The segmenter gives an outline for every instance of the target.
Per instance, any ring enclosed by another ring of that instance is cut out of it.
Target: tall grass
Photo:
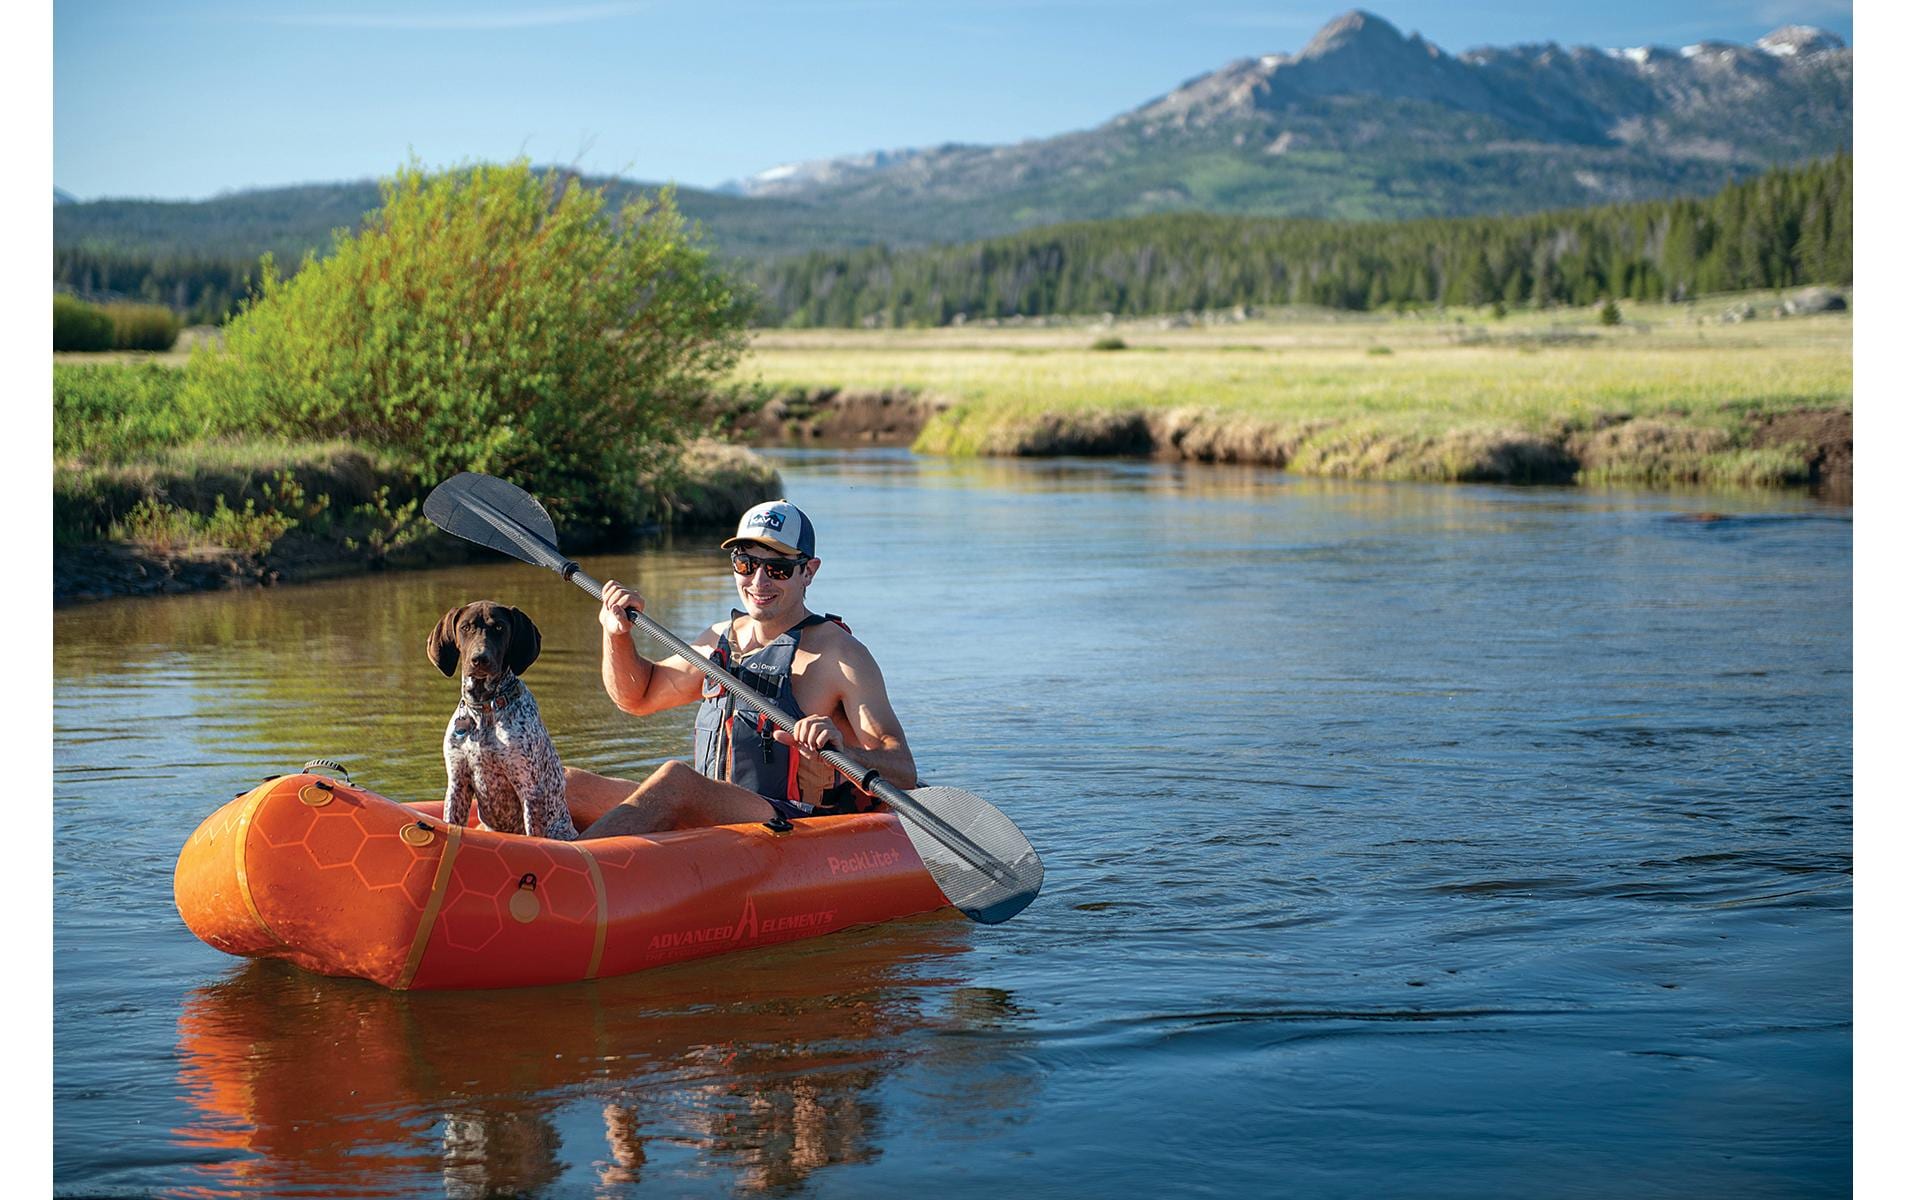
[[[178,315],[163,305],[120,303],[94,305],[70,295],[56,293],[53,300],[53,349],[57,352],[93,352],[114,350],[169,351],[177,340],[183,324]]]
[[[53,298],[53,350],[58,351],[104,351],[112,348],[113,328],[111,318],[100,308],[71,296],[56,293]]]
[[[114,349],[162,352],[172,350],[183,327],[178,315],[164,305],[134,304],[110,304],[104,308],[113,324]]]
[[[1271,463],[1326,476],[1457,479],[1570,478],[1578,463],[1586,479],[1784,483],[1807,477],[1804,454],[1755,446],[1760,417],[1794,410],[1851,409],[1851,323],[1843,315],[1735,324],[1718,321],[1727,299],[1701,306],[1629,304],[1619,326],[1602,325],[1598,308],[1518,313],[1497,320],[1480,311],[1440,317],[1280,320],[1172,330],[1143,320],[1117,323],[1128,353],[1093,353],[1090,331],[1076,327],[854,333],[777,331],[759,336],[739,378],[771,392],[902,389],[952,402],[923,429],[914,449],[948,455],[1119,452],[1135,426],[1149,427],[1155,445],[1187,446],[1184,456]]]

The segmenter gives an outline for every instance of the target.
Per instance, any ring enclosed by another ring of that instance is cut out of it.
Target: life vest
[[[786,801],[811,812],[855,811],[863,807],[858,790],[843,780],[824,791],[820,804],[810,806],[801,797],[798,781],[799,755],[773,737],[776,726],[713,679],[705,679],[695,725],[695,769],[706,777],[738,785],[767,798]],[[797,721],[803,714],[793,693],[792,666],[803,629],[828,621],[847,627],[835,614],[812,615],[736,663],[732,643],[733,621],[744,613],[732,609],[730,624],[720,637],[712,658]]]

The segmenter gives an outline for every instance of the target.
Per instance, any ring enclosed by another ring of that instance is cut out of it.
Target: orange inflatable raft
[[[446,825],[439,805],[404,805],[320,775],[298,774],[269,780],[210,815],[186,842],[175,872],[175,899],[185,923],[203,942],[233,955],[282,958],[320,974],[362,977],[394,989],[499,988],[586,980],[807,937],[937,909],[948,905],[893,814],[885,812],[808,819],[781,833],[758,823],[571,843]]]

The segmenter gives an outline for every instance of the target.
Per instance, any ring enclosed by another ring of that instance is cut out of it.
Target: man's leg
[[[585,839],[648,833],[703,826],[768,821],[776,815],[773,807],[756,794],[737,786],[706,778],[680,760],[670,760],[617,805],[587,826],[579,836]]]
[[[565,801],[577,830],[585,829],[633,795],[639,788],[635,781],[601,775],[567,765],[563,768]]]

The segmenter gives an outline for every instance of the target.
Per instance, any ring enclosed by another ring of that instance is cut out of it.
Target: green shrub
[[[124,462],[161,447],[180,445],[221,432],[203,411],[186,407],[181,398],[183,375],[178,369],[150,363],[134,365],[104,364],[92,365],[56,364],[53,369],[54,457],[102,462]]]
[[[1128,349],[1127,343],[1120,336],[1106,336],[1095,339],[1090,348],[1097,351],[1114,351]]]
[[[257,511],[253,500],[247,498],[241,511],[227,507],[224,496],[218,496],[212,514],[202,520],[205,536],[213,543],[256,555],[268,553],[276,541],[297,524],[296,519],[286,514],[273,511]]]
[[[111,304],[103,308],[113,324],[113,348],[130,350],[169,351],[176,342],[182,326],[180,318],[171,309],[161,305],[129,304]]]
[[[258,511],[253,500],[246,499],[242,509],[229,508],[223,495],[219,495],[212,512],[204,515],[150,498],[143,500],[108,531],[114,539],[130,541],[156,552],[170,553],[210,544],[261,556],[268,553],[277,540],[298,523],[294,518],[278,512]]]
[[[69,295],[56,293],[53,298],[53,351],[102,351],[113,347],[114,324],[111,317],[101,308]]]
[[[61,457],[53,471],[53,526],[56,546],[119,538],[142,502],[152,500],[203,518],[212,516],[219,496],[237,510],[250,500],[258,513],[288,518],[298,533],[329,540],[360,532],[367,521],[357,508],[367,500],[396,492],[395,505],[412,498],[414,487],[391,462],[373,459],[342,443],[293,443],[239,439],[230,436],[156,447],[142,454],[102,459]]]
[[[1605,326],[1619,326],[1622,321],[1622,313],[1614,298],[1607,298],[1599,309],[1599,322]]]
[[[140,501],[121,522],[116,522],[109,530],[110,536],[122,540],[133,541],[157,552],[171,552],[183,549],[198,540],[201,520],[187,510],[149,498]]]
[[[705,394],[730,370],[743,349],[747,311],[676,211],[670,191],[607,213],[603,193],[553,172],[539,177],[520,161],[427,174],[413,163],[384,185],[384,206],[355,237],[340,234],[332,257],[306,262],[291,280],[280,280],[267,257],[259,296],[226,327],[224,351],[197,350],[187,370],[186,401],[211,413],[215,422],[300,438],[344,438],[401,455],[426,487],[464,469],[495,473],[531,490],[566,524],[622,525],[652,515],[639,485],[644,470],[679,440]]]
[[[432,526],[421,516],[421,496],[395,505],[390,501],[390,487],[384,486],[378,489],[370,502],[356,507],[350,515],[364,537],[344,536],[343,545],[352,552],[363,551],[372,563],[384,563],[394,553],[419,541],[431,532]]]

